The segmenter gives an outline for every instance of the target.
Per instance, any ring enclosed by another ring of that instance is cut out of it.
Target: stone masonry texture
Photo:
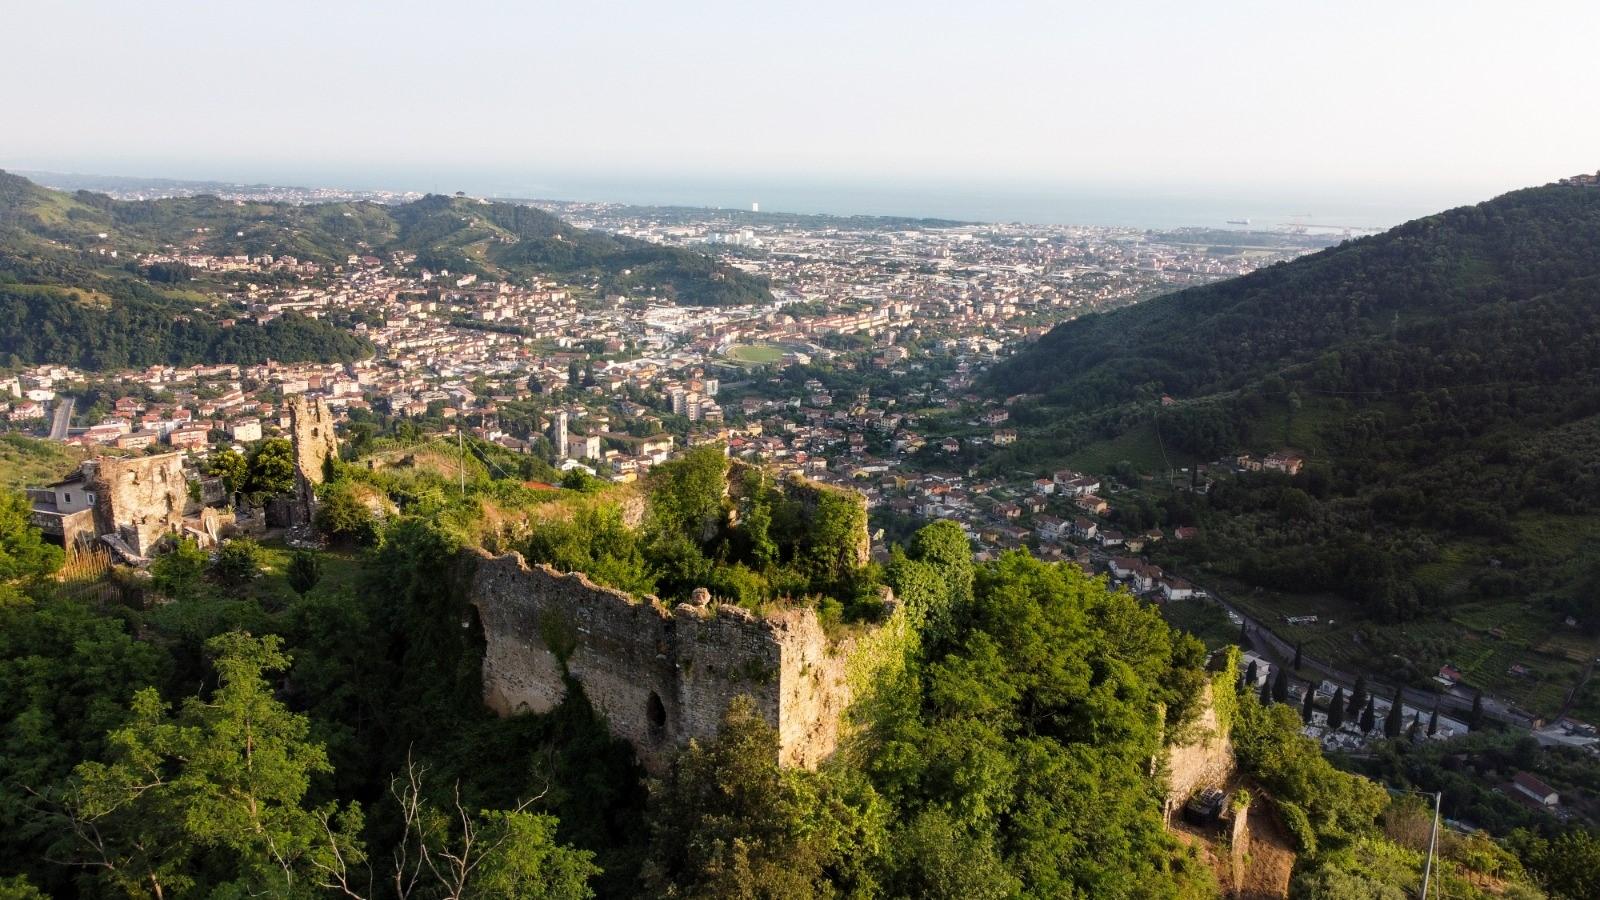
[[[730,702],[739,695],[751,696],[759,713],[779,731],[779,763],[812,769],[836,750],[853,689],[846,670],[855,644],[831,645],[811,608],[792,608],[763,616],[730,605],[681,603],[671,610],[655,597],[638,597],[597,585],[580,573],[563,574],[546,565],[529,566],[517,552],[494,557],[480,550],[470,592],[487,641],[482,670],[485,703],[501,715],[548,712],[564,699],[569,674],[617,736],[629,742],[648,771],[662,773],[675,752],[692,740],[712,739]]]

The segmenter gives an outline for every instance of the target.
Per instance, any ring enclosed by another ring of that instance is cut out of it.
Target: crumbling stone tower
[[[135,558],[151,556],[168,536],[182,534],[184,525],[183,514],[188,497],[188,486],[183,467],[183,454],[175,452],[148,457],[121,458],[103,457],[85,463],[83,468],[89,494],[94,497],[97,533],[110,537],[113,546],[126,556]]]
[[[311,522],[315,505],[315,486],[325,482],[331,461],[337,458],[338,446],[332,414],[321,397],[309,402],[303,397],[296,396],[289,399],[291,422],[291,439],[295,468],[295,494],[291,519],[292,525],[305,525]]]

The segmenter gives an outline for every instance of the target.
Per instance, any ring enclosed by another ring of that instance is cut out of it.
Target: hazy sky
[[[693,0],[521,2],[222,2],[0,0],[0,166],[125,174],[260,179],[333,171],[392,172],[431,168],[658,176],[939,178],[1064,184],[1262,186],[1312,183],[1336,191],[1433,190],[1483,195],[1600,167],[1600,4],[1590,2],[1073,2],[811,0],[782,4]]]

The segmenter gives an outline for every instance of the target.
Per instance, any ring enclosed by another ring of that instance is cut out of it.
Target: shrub
[[[231,586],[239,586],[253,580],[259,575],[261,567],[261,553],[259,545],[253,539],[241,537],[230,540],[221,549],[211,567],[212,575],[221,583]]]
[[[1277,805],[1280,816],[1286,829],[1294,839],[1299,852],[1308,855],[1315,855],[1318,846],[1316,832],[1305,810],[1297,804],[1280,801]]]
[[[358,498],[348,484],[336,483],[325,492],[315,514],[315,525],[318,531],[333,541],[348,544],[369,545],[376,542],[379,533],[378,522],[372,511]]]
[[[303,597],[317,584],[321,576],[321,562],[319,557],[307,551],[297,551],[291,559],[286,571],[287,578],[292,589],[298,594]]]

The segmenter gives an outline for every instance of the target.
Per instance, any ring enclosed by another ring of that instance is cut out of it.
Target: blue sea
[[[406,182],[404,189],[446,192],[460,190],[478,196],[738,209],[748,210],[756,202],[763,212],[922,217],[968,221],[1151,228],[1196,227],[1237,228],[1245,220],[1254,228],[1291,225],[1336,229],[1382,229],[1450,207],[1488,198],[1440,194],[1397,197],[1388,192],[1245,189],[1177,189],[1153,187],[850,179],[822,180],[771,178],[506,177],[466,172],[453,177],[421,173],[408,177],[397,174],[393,180]]]
[[[1247,219],[1251,228],[1291,225],[1320,229],[1384,229],[1427,214],[1488,199],[1492,192],[1471,189],[1354,187],[1307,184],[1288,187],[1181,185],[1086,180],[1050,183],[982,176],[956,179],[880,177],[602,175],[513,170],[506,167],[447,167],[379,166],[356,169],[270,164],[223,171],[204,164],[180,171],[102,172],[109,174],[348,189],[465,193],[475,196],[737,209],[747,210],[756,202],[763,212],[944,218],[964,221],[1150,228],[1197,227],[1236,228]]]
[[[1397,193],[1388,189],[1342,190],[1243,188],[1168,188],[1152,186],[1075,185],[880,179],[704,178],[564,176],[513,176],[475,172],[450,173],[394,173],[385,185],[346,185],[449,193],[459,190],[476,196],[740,209],[759,203],[762,212],[777,212],[941,218],[966,221],[1149,228],[1200,227],[1237,228],[1246,220],[1251,228],[1291,225],[1322,229],[1385,229],[1417,217],[1489,198],[1468,191]]]

